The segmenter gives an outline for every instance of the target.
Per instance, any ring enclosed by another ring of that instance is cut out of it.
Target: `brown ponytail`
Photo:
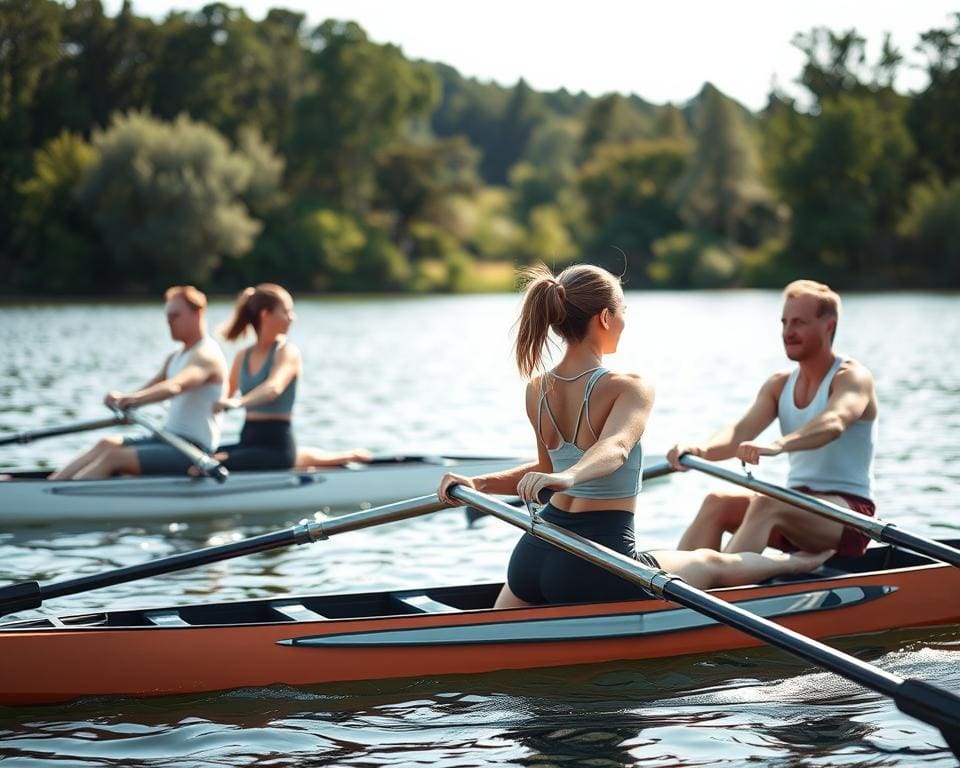
[[[546,265],[540,264],[521,272],[521,279],[526,285],[524,299],[520,315],[515,350],[518,369],[526,379],[542,366],[543,352],[551,329],[568,343],[582,340],[586,335],[590,320],[605,308],[612,312],[616,312],[619,301],[618,280],[603,269],[590,265],[576,265],[569,267],[555,277]]]
[[[240,293],[236,301],[232,317],[221,329],[222,336],[229,341],[233,341],[245,335],[248,327],[253,327],[254,331],[259,335],[260,313],[264,310],[271,311],[281,304],[287,295],[287,291],[279,285],[270,283],[264,283],[253,287],[249,287]]]

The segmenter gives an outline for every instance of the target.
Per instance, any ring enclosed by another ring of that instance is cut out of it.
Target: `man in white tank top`
[[[667,459],[680,470],[679,457],[686,452],[714,462],[735,457],[751,464],[758,464],[761,457],[786,453],[790,461],[790,486],[872,517],[872,463],[879,407],[872,375],[862,364],[834,353],[832,346],[840,311],[840,297],[825,285],[801,279],[785,287],[781,330],[786,354],[798,367],[777,372],[764,383],[753,405],[739,421],[729,425],[701,444],[673,446]],[[677,547],[683,551],[706,547],[720,550],[724,533],[734,534],[723,549],[728,552],[760,552],[767,546],[818,552],[832,548],[847,556],[861,555],[869,541],[863,533],[777,500],[748,492],[710,493]],[[780,420],[782,437],[767,444],[755,440],[776,419]]]
[[[110,391],[103,400],[107,405],[122,409],[171,400],[165,429],[186,439],[207,452],[215,450],[219,442],[221,415],[213,413],[213,404],[224,395],[227,370],[225,358],[219,346],[207,333],[205,312],[207,304],[206,295],[192,286],[175,286],[166,291],[166,317],[172,339],[182,343],[182,347],[167,358],[159,372],[141,389],[128,393]],[[191,464],[185,455],[154,437],[128,438],[111,436],[102,439],[93,447],[50,476],[53,480],[74,479],[98,479],[119,474],[183,474]]]

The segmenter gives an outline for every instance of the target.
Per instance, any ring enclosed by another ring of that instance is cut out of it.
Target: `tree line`
[[[865,39],[854,30],[811,29],[793,39],[806,58],[796,99],[774,89],[764,110],[753,114],[709,84],[686,104],[653,105],[634,95],[537,92],[522,80],[511,88],[467,78],[445,64],[409,60],[397,46],[372,42],[356,22],[329,20],[310,28],[304,14],[275,8],[257,22],[240,9],[216,2],[196,12],[171,12],[161,23],[135,15],[128,2],[111,18],[98,0],[3,0],[0,4],[0,267],[6,294],[139,294],[184,281],[213,290],[231,290],[268,279],[301,291],[459,291],[509,288],[516,264],[586,260],[624,271],[632,288],[768,286],[803,274],[843,288],[960,287],[960,13],[916,40],[929,80],[922,91],[903,95],[892,86],[905,57],[887,38],[876,61],[867,60]]]

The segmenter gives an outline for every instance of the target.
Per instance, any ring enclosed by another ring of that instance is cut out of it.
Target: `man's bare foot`
[[[836,554],[836,549],[831,549],[816,553],[803,551],[792,553],[789,557],[796,573],[808,573],[817,569],[830,558]]]

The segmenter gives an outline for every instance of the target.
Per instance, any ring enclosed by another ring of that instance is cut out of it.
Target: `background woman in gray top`
[[[366,459],[369,455],[364,450],[337,454],[325,454],[309,448],[298,451],[293,437],[291,420],[298,382],[302,374],[302,359],[299,349],[285,336],[295,318],[293,301],[288,291],[276,284],[266,283],[243,290],[237,300],[233,315],[224,328],[223,335],[230,342],[244,336],[249,328],[254,328],[256,342],[238,353],[231,368],[227,395],[212,406],[215,412],[238,408],[247,409],[239,443],[223,447],[217,457],[231,470],[263,470],[340,464],[346,461]]]

